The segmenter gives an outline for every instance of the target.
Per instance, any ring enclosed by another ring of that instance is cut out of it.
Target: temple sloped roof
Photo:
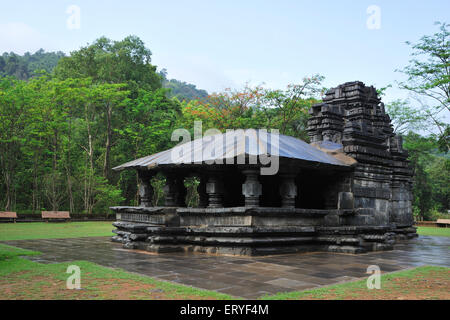
[[[183,144],[178,145],[173,148],[123,164],[112,169],[117,171],[130,168],[139,169],[149,169],[161,166],[171,166],[185,164],[201,165],[213,161],[231,159],[238,156],[278,156],[281,158],[294,159],[336,166],[343,166],[348,167],[351,163],[340,157],[333,156],[334,151],[342,147],[342,145],[331,143],[330,152],[325,152],[323,147],[319,149],[299,139],[289,136],[267,132],[264,130],[251,130],[230,132],[203,137]]]

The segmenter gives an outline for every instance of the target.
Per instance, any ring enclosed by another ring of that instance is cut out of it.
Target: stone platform
[[[315,209],[247,207],[221,208],[194,208],[158,207],[112,207],[117,215],[115,235],[112,240],[123,244],[124,248],[146,250],[152,252],[196,252],[250,256],[267,255],[301,252],[324,252],[363,253],[369,251],[391,250],[397,237],[410,238],[416,236],[415,228],[398,228],[395,224],[387,225],[374,225],[370,220],[371,214],[363,215],[368,209],[334,210],[319,210]],[[360,225],[343,224],[342,222],[355,215],[359,217]]]

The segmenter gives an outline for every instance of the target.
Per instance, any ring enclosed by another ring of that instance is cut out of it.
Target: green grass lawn
[[[219,293],[171,283],[127,272],[123,270],[104,267],[87,261],[76,261],[52,264],[42,264],[25,259],[19,256],[35,255],[40,253],[0,244],[0,290],[1,294],[0,299],[52,300],[61,299],[99,299],[104,300],[129,299],[232,299],[231,296]],[[71,275],[66,272],[69,265],[75,265],[81,268],[81,290],[69,290],[66,286],[66,280]]]
[[[113,236],[112,231],[114,228],[111,221],[107,222],[53,222],[14,223],[0,223],[0,241],[15,240],[38,239],[47,239],[70,238],[84,237],[107,236]]]
[[[285,293],[280,293],[270,296],[264,296],[263,299],[272,300],[285,300],[289,299],[302,300],[315,300],[319,299],[334,300],[349,300],[358,299],[377,300],[381,299],[386,300],[404,300],[409,299],[414,300],[421,299],[450,299],[450,293],[448,289],[450,285],[450,268],[430,266],[425,266],[407,270],[381,275],[381,288],[369,290],[366,283],[367,279],[308,290]]]
[[[450,228],[429,227],[425,227],[419,226],[417,230],[417,233],[420,235],[433,236],[441,236],[450,237]]]

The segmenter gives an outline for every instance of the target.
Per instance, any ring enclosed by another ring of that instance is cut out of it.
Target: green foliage
[[[199,179],[195,177],[187,177],[184,182],[184,187],[185,185],[187,191],[186,200],[186,206],[189,207],[197,207],[199,203],[200,197],[199,199],[198,187],[200,183]]]
[[[414,108],[410,105],[409,101],[400,100],[396,100],[386,105],[386,111],[389,115],[392,121],[394,128],[394,132],[398,134],[403,134],[409,131],[414,131],[423,129],[427,123],[427,116],[420,111]]]
[[[151,184],[154,190],[153,202],[156,206],[160,206],[164,205],[164,201],[163,203],[164,197],[164,188],[166,181],[165,177],[160,173],[159,173],[151,179]]]
[[[0,194],[0,206],[8,210],[30,210],[38,212],[45,208],[49,210],[68,210],[72,212],[107,212],[109,205],[136,204],[136,176],[129,173],[117,175],[111,172],[112,167],[136,158],[160,151],[174,145],[170,140],[171,133],[181,114],[179,101],[168,97],[168,90],[161,88],[161,77],[155,72],[156,67],[151,64],[151,53],[139,38],[132,36],[116,42],[104,37],[60,60],[54,74],[40,73],[26,82],[6,77],[0,78]],[[30,66],[50,71],[61,56],[57,54],[49,55],[39,50],[36,54],[22,57],[14,54],[4,55],[0,61],[0,68],[23,78],[29,78],[19,74],[18,68],[12,69],[13,62],[30,61]]]
[[[408,77],[407,81],[400,83],[400,87],[413,93],[415,97],[422,105],[422,113],[426,115],[434,125],[440,132],[441,136],[449,136],[445,132],[448,125],[441,120],[443,115],[449,115],[450,108],[450,31],[448,30],[449,24],[445,23],[435,22],[439,27],[439,31],[432,35],[423,36],[417,43],[406,42],[413,49],[412,58],[404,69],[400,71]],[[441,149],[444,145],[447,152],[450,148],[450,142],[446,139],[441,139]]]
[[[449,124],[445,124],[445,129],[438,139],[438,146],[440,151],[443,152],[448,152],[448,147],[450,144],[450,126]]]
[[[114,186],[108,184],[106,179],[102,177],[96,177],[95,186],[96,193],[94,197],[95,199],[95,203],[93,207],[93,211],[98,212],[108,212],[109,208],[111,204],[122,203],[125,199],[121,194],[121,190]]]
[[[280,133],[290,135],[308,141],[306,126],[309,115],[308,111],[312,104],[319,102],[316,98],[324,91],[320,84],[324,78],[318,74],[308,78],[304,78],[300,84],[291,84],[284,90],[276,90],[266,89],[261,86],[251,87],[246,85],[242,91],[227,89],[223,92],[211,94],[205,100],[182,101],[182,109],[183,117],[180,126],[187,128],[192,127],[194,121],[202,121],[203,129],[215,128],[221,131],[228,129],[242,129],[253,128],[278,129]]]
[[[120,41],[114,41],[104,37],[99,38],[92,44],[71,53],[70,57],[65,57],[61,59],[55,69],[56,76],[61,79],[76,78],[92,78],[95,83],[126,83],[131,93],[136,94],[139,89],[150,90],[161,88],[161,78],[156,72],[156,67],[151,64],[151,52],[137,36],[129,36]]]
[[[439,211],[447,211],[450,207],[450,159],[445,156],[439,155],[437,139],[432,136],[426,138],[410,131],[405,137],[404,146],[409,152],[409,160],[414,170],[413,199],[413,209],[416,219],[421,220],[432,220],[436,218],[434,212]]]
[[[430,162],[427,166],[426,171],[429,177],[431,184],[432,199],[434,204],[433,207],[435,213],[436,219],[439,218],[439,212],[446,212],[450,207],[450,159],[443,157],[434,157],[433,161]]]
[[[4,53],[0,58],[0,76],[13,76],[18,79],[22,80],[26,80],[34,76],[38,76],[41,71],[51,73],[61,57],[65,56],[63,52],[46,52],[42,49],[41,49],[32,54],[28,52],[21,56],[14,53]]]

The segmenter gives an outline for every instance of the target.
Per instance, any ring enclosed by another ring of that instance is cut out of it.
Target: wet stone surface
[[[40,251],[42,255],[26,257],[31,260],[42,263],[52,263],[79,260],[87,260],[108,267],[116,267],[158,279],[210,290],[214,290],[239,297],[248,298],[257,298],[265,294],[303,290],[367,277],[366,270],[369,265],[378,265],[382,272],[390,272],[412,267],[426,265],[433,265],[450,267],[450,238],[421,236],[419,238],[396,244],[395,250],[355,255],[345,254],[323,253],[292,254],[258,257],[248,257],[217,256],[204,254],[182,253],[158,254],[123,249],[120,244],[110,242],[109,238],[91,238],[7,241],[3,243],[22,248]]]

